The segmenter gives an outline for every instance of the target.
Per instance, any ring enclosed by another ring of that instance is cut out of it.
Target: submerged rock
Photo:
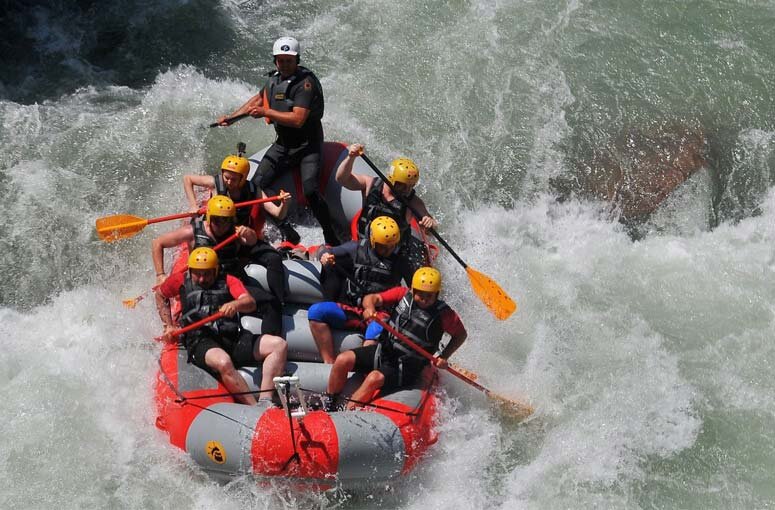
[[[707,139],[702,128],[682,125],[663,126],[646,132],[635,129],[624,132],[605,147],[593,150],[590,156],[576,163],[573,175],[550,180],[551,184],[560,194],[561,199],[573,194],[609,202],[623,223],[640,222],[651,213],[679,186],[695,173],[707,166]]]

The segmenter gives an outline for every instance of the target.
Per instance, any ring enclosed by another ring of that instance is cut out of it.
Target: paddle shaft
[[[217,320],[225,316],[220,311],[193,323],[187,326],[176,330],[170,333],[170,336],[177,337],[181,335],[197,329],[204,325]]]
[[[203,208],[195,212],[183,213],[146,220],[148,224],[172,220],[181,218],[197,216],[206,213],[206,208]],[[278,200],[280,200],[280,196],[269,197],[236,203],[233,205],[237,208],[250,206]]]
[[[234,241],[238,238],[238,234],[234,233],[224,240],[217,244],[213,247],[213,250],[217,251],[230,243]]]
[[[250,114],[246,113],[224,119],[228,126],[244,118],[249,116]],[[213,128],[221,126],[220,122],[210,123],[208,127]]]
[[[397,338],[403,343],[425,358],[432,362],[435,357],[416,343],[403,334],[398,331],[383,320],[376,316],[374,316],[370,319],[381,325],[386,330]],[[450,366],[446,366],[446,370],[463,381],[473,386],[488,395],[490,395],[491,391]]]
[[[406,199],[396,191],[393,185],[379,169],[369,158],[366,154],[362,153],[360,156],[382,180],[389,188],[393,192],[394,196],[406,206],[418,220],[422,218],[421,214]],[[433,235],[464,268],[468,267],[467,263],[461,259],[458,255],[440,235],[434,228],[428,228],[427,230]]]

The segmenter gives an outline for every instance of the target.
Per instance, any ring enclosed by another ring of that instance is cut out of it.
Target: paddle
[[[122,214],[98,218],[96,221],[96,227],[97,233],[101,240],[109,242],[132,237],[144,229],[146,225],[183,218],[197,216],[205,213],[206,208],[202,208],[195,212],[183,213],[148,219],[130,215]],[[244,207],[274,201],[280,200],[279,196],[270,197],[236,203],[235,207]]]
[[[224,313],[219,311],[213,314],[191,324],[185,327],[175,330],[168,335],[172,338],[176,338],[181,335],[197,329],[209,323],[217,320],[224,317]],[[164,338],[162,336],[154,338],[158,341],[160,341]]]
[[[239,115],[232,117],[226,118],[225,121],[227,126],[232,124],[244,118],[249,116],[250,114],[246,113],[244,114]],[[221,126],[222,125],[218,122],[214,122],[214,123],[209,124],[209,128],[213,128]]]
[[[154,291],[160,286],[156,285],[142,294],[136,297],[123,300],[122,303],[124,306],[130,309],[134,309],[140,301],[141,301],[146,297],[149,292]],[[217,251],[223,247],[237,239],[238,235],[235,233],[230,236],[224,240],[213,247],[214,250]],[[180,271],[181,272],[187,270],[187,266]]]
[[[517,419],[522,420],[533,414],[533,407],[528,404],[509,399],[493,392],[451,366],[447,366],[446,370],[456,377],[474,387],[503,406],[509,413]],[[377,316],[374,316],[370,319],[376,322],[410,348],[433,363],[435,357],[420,346],[388,324]]]
[[[466,271],[473,290],[481,300],[495,316],[498,320],[506,320],[516,309],[516,304],[496,282],[487,276],[466,264],[441,236],[432,227],[428,230],[447,250]],[[361,153],[360,156],[385,183],[402,203],[407,206],[417,219],[421,219],[421,215],[404,197],[397,193],[394,187],[381,171],[365,154]]]

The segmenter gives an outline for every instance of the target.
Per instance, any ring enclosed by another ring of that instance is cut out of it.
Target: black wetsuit
[[[266,92],[269,104],[264,106],[276,111],[291,112],[296,105],[310,110],[307,120],[299,129],[274,123],[277,136],[276,140],[264,155],[252,180],[259,189],[275,191],[273,185],[277,178],[294,166],[299,165],[303,186],[303,193],[313,213],[323,229],[326,244],[337,245],[339,241],[332,227],[329,211],[325,201],[318,191],[318,177],[321,169],[324,137],[321,120],[324,113],[324,98],[322,88],[318,79],[309,69],[299,66],[294,74],[283,80],[277,71],[270,77],[262,90]]]

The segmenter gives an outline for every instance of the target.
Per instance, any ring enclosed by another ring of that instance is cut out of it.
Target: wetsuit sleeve
[[[400,287],[394,287],[383,292],[379,294],[379,295],[382,300],[382,308],[390,308],[394,306],[399,303],[409,290],[407,287]]]
[[[346,256],[350,258],[351,260],[355,260],[355,254],[357,249],[358,243],[355,241],[349,241],[338,246],[332,247],[327,247],[319,252],[318,260],[324,253],[329,253],[333,254],[337,258]]]
[[[294,88],[294,93],[292,98],[294,105],[302,108],[311,109],[315,93],[315,86],[311,78],[307,77]]]
[[[454,337],[462,334],[466,334],[465,328],[458,314],[451,309],[445,309],[441,317],[442,325],[442,329],[447,333]]]
[[[177,272],[170,275],[162,284],[158,289],[160,294],[166,299],[170,299],[178,296],[179,290],[181,286],[184,282],[185,274],[184,272]]]
[[[244,285],[240,280],[235,277],[231,275],[227,275],[226,280],[227,285],[229,289],[230,293],[234,299],[239,299],[243,295],[248,293],[248,292]]]

